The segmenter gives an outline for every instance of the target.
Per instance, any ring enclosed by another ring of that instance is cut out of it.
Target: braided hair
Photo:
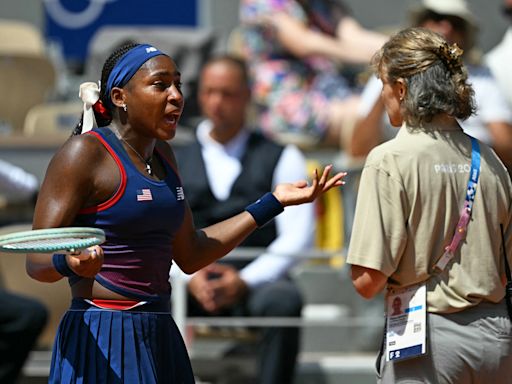
[[[103,66],[101,76],[99,102],[93,108],[96,121],[99,127],[110,125],[113,110],[109,109],[108,104],[106,101],[109,96],[105,94],[106,85],[110,74],[121,57],[139,44],[132,42],[127,42],[117,47],[106,60]],[[72,136],[81,134],[83,122],[83,113],[80,119],[73,131]]]

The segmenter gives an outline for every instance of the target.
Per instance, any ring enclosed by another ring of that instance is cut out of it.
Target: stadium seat
[[[52,61],[46,56],[44,41],[39,31],[34,27],[27,23],[2,20],[0,24],[0,81],[3,91],[0,97],[0,121],[3,133],[21,133],[26,113],[33,106],[45,101],[55,86],[56,74]]]
[[[0,54],[13,54],[29,56],[38,56],[44,54],[44,40],[39,30],[33,25],[27,22],[2,19],[0,21]]]
[[[27,113],[24,124],[23,134],[27,137],[55,136],[56,139],[69,137],[80,118],[82,111],[82,103],[78,101],[76,102],[52,102],[40,104],[33,107]]]

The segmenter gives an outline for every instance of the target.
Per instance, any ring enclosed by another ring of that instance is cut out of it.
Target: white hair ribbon
[[[92,129],[97,127],[97,125],[94,113],[93,106],[99,99],[99,94],[100,92],[98,84],[93,82],[85,82],[80,85],[79,93],[79,97],[83,100],[83,115],[82,134]]]

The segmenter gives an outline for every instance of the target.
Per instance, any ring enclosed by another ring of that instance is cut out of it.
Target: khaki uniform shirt
[[[477,304],[483,300],[498,302],[504,298],[504,289],[501,279],[504,274],[504,258],[501,245],[500,223],[504,225],[507,254],[511,261],[512,251],[511,198],[512,186],[506,169],[492,150],[486,145],[480,142],[481,162],[480,175],[471,218],[466,236],[455,253],[455,257],[440,274],[433,274],[433,267],[451,241],[464,202],[471,163],[471,139],[459,129],[429,132],[411,131],[404,126],[395,138],[377,147],[369,154],[363,170],[359,188],[355,216],[349,248],[347,262],[380,271],[388,276],[388,287],[401,287],[427,281],[427,307],[430,312],[446,313],[455,312]]]

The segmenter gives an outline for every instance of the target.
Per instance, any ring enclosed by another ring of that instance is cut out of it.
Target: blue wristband
[[[256,222],[259,228],[261,227],[271,220],[280,213],[284,211],[284,209],[282,205],[272,193],[268,192],[255,202],[247,206],[245,209],[247,211],[252,215]]]
[[[63,276],[70,277],[74,276],[78,276],[69,266],[66,260],[66,255],[64,254],[53,254],[52,261],[52,263],[55,269]]]

